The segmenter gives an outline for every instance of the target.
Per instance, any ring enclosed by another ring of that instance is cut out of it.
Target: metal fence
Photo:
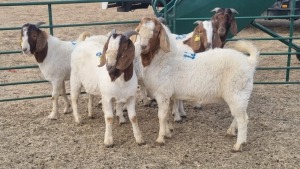
[[[250,24],[272,36],[272,38],[245,38],[251,40],[278,40],[287,45],[287,52],[261,53],[263,55],[287,55],[287,65],[284,67],[258,67],[257,70],[286,70],[286,76],[285,81],[279,82],[255,82],[255,84],[300,84],[300,79],[297,81],[290,81],[290,70],[300,69],[300,67],[291,66],[291,59],[292,55],[300,55],[300,48],[292,41],[296,39],[300,39],[300,37],[293,36],[294,32],[294,28],[293,26],[295,18],[300,16],[294,14],[295,8],[293,5],[292,13],[287,16],[279,16],[282,18],[288,18],[290,21],[290,33],[288,37],[282,37],[279,35],[260,24],[254,21]],[[124,24],[128,24],[137,23],[140,21],[128,21],[118,22],[120,21],[112,22],[99,22],[89,23],[67,24],[53,24],[52,13],[52,5],[67,4],[89,3],[102,2],[123,2],[120,0],[67,0],[63,1],[54,1],[32,2],[8,3],[0,3],[0,7],[25,6],[47,6],[48,12],[48,21],[49,25],[45,26],[41,26],[41,28],[49,28],[50,34],[53,35],[53,31],[55,28],[72,27],[103,25]],[[209,19],[207,18],[175,18],[177,17],[169,18],[167,16],[167,12],[171,13],[171,17],[173,11],[174,14],[176,10],[177,0],[171,6],[163,0],[153,0],[152,5],[154,12],[158,15],[162,14],[165,18],[172,21],[175,29],[176,29],[176,22],[182,20],[194,20]],[[43,83],[48,81],[42,80],[29,80],[31,81],[15,82],[12,83],[0,81],[0,87],[16,85]],[[0,102],[19,100],[31,99],[38,98],[51,97],[51,95],[44,95],[40,96],[33,96],[16,98],[12,98],[4,99],[0,98]],[[0,64],[0,71],[15,69],[29,69],[38,68],[38,65],[19,66],[15,66],[3,67],[2,68]],[[245,17],[236,17],[237,20],[242,20],[246,18],[256,19],[258,18],[262,19],[271,18],[276,19],[280,17],[273,16],[274,17],[251,16]],[[0,51],[0,56],[6,54],[18,54],[22,52],[18,50],[12,50],[10,51]],[[0,27],[0,31],[17,30],[19,31],[22,27]],[[159,14],[156,5],[159,2],[165,6],[169,5],[167,9],[165,7]],[[238,38],[231,38],[227,40],[230,41],[238,40]],[[292,48],[296,50],[296,52],[292,52]],[[295,4],[295,0],[293,0]]]

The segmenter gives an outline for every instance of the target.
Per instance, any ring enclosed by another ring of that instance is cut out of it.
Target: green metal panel
[[[233,8],[239,12],[236,16],[242,17],[245,16],[258,16],[262,13],[269,7],[277,1],[275,0],[196,0],[198,1],[192,0],[176,0],[175,5],[176,9],[172,8],[174,13],[169,13],[168,19],[176,17],[176,29],[174,31],[174,22],[171,26],[171,30],[178,34],[185,33],[192,31],[194,27],[193,22],[196,20],[177,20],[179,18],[210,18],[214,14],[210,11],[216,7]],[[249,19],[238,20],[238,29],[240,30],[246,27],[254,19],[248,18]]]

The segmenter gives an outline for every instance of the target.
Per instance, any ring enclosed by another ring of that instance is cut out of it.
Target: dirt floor
[[[90,168],[222,168],[300,168],[300,85],[255,85],[248,107],[249,122],[248,129],[248,142],[243,152],[234,153],[230,151],[237,138],[226,137],[226,131],[232,120],[228,106],[224,104],[214,104],[204,105],[202,110],[195,110],[188,103],[184,104],[189,117],[181,123],[174,123],[173,137],[166,140],[166,144],[160,147],[153,145],[158,133],[157,107],[144,107],[139,101],[136,106],[139,123],[146,145],[139,146],[135,143],[130,123],[119,126],[115,119],[113,131],[115,147],[106,149],[103,144],[105,125],[101,106],[93,107],[96,114],[95,119],[89,119],[86,112],[87,108],[87,95],[82,95],[80,102],[80,111],[83,117],[84,124],[80,126],[76,125],[72,114],[65,115],[61,114],[63,107],[63,100],[59,99],[60,109],[60,115],[58,120],[51,121],[46,118],[51,111],[52,106],[50,98],[4,102],[0,102],[0,168]],[[100,3],[93,4],[63,5],[53,5],[54,24],[79,23],[124,20],[137,20],[144,16],[154,16],[151,8],[125,13],[117,13],[115,8],[106,10],[101,9]],[[47,21],[47,6],[24,6],[22,7],[0,7],[0,27],[21,26],[28,22],[35,23],[39,21]],[[54,32],[55,36],[65,40],[75,40],[80,33],[87,30],[95,34],[105,34],[114,28],[121,32],[135,28],[136,24],[118,25],[66,28],[57,28]],[[0,88],[0,99],[7,98],[24,97],[36,95],[51,94],[51,87],[48,83],[27,85],[7,86]],[[14,69],[10,70],[0,71],[1,83],[44,79],[42,75],[38,69],[28,69],[24,70]],[[20,30],[0,31],[0,51],[19,50]],[[27,65],[35,65],[35,58],[16,54],[10,55],[0,55],[0,67]],[[254,81],[285,81],[285,71],[257,71]],[[287,63],[286,55],[278,56],[262,56],[259,67],[284,67]],[[287,52],[287,47],[276,41],[255,41],[254,43],[264,52]],[[257,21],[284,36],[289,34],[288,20]],[[269,36],[252,27],[247,27],[239,33],[238,37],[267,37]],[[291,81],[300,81],[300,70],[292,70],[291,75]],[[300,67],[300,62],[292,54],[291,66]],[[300,21],[295,22],[295,37],[300,35]],[[14,2],[8,0],[0,2]],[[299,39],[295,43],[300,44]]]

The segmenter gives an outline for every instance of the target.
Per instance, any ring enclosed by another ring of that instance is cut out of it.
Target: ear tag
[[[198,35],[196,35],[194,39],[195,42],[200,41],[200,36]]]
[[[96,56],[100,58],[101,58],[102,54],[103,53],[99,52],[95,54],[97,55]]]

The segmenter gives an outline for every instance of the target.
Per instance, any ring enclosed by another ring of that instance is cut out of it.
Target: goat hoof
[[[246,147],[247,144],[245,142],[239,145],[235,144],[232,150],[230,151],[233,153],[242,152],[243,151],[243,147]]]
[[[107,148],[113,148],[114,146],[114,144],[109,144],[104,146]]]
[[[140,146],[146,145],[146,142],[144,141],[142,141],[138,143],[137,142],[138,146]]]
[[[181,115],[181,119],[182,118],[186,119],[188,117],[185,115]]]
[[[52,112],[49,116],[48,114],[48,119],[55,120],[59,119],[58,118],[57,115],[56,115]]]
[[[183,120],[181,119],[175,119],[173,120],[177,123],[182,123]]]
[[[87,116],[91,119],[95,119],[95,116],[93,115],[89,115]]]
[[[163,142],[157,142],[156,140],[155,145],[156,146],[160,146],[160,147],[165,145],[165,143]]]

